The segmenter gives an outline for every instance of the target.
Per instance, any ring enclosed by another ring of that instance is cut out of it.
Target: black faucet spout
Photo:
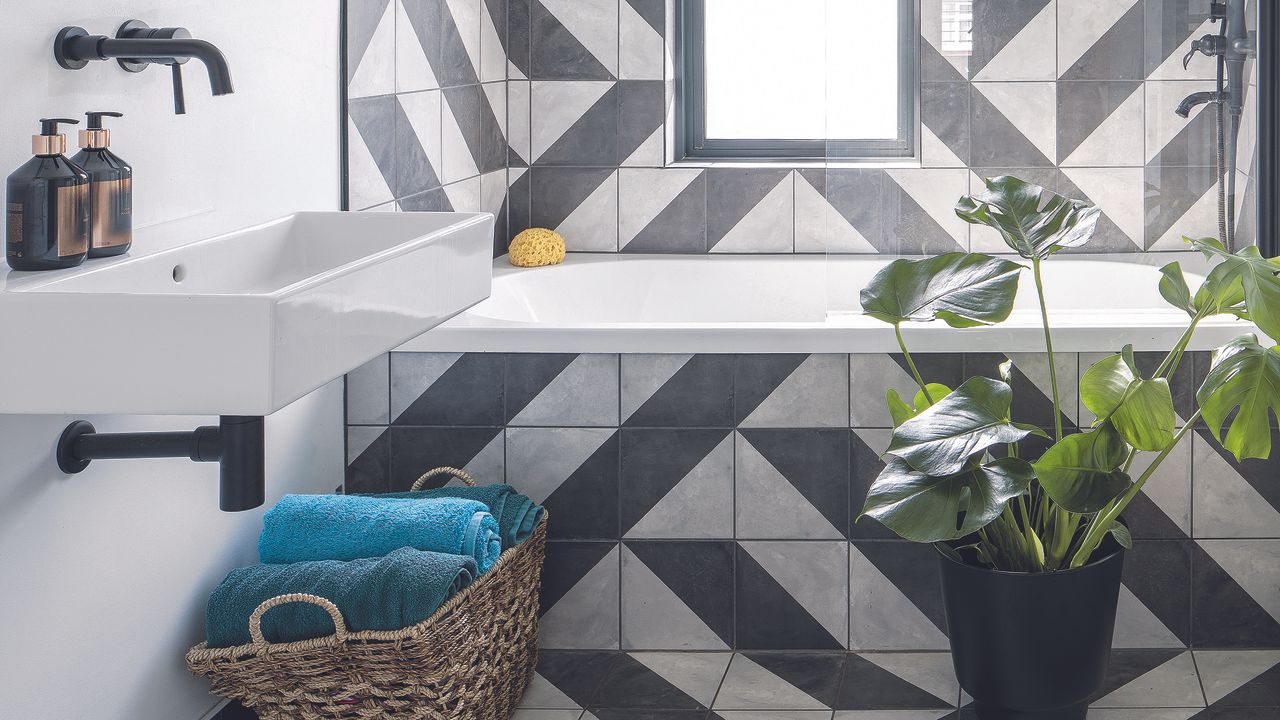
[[[1193,108],[1199,105],[1212,102],[1222,102],[1225,94],[1212,91],[1204,91],[1194,93],[1186,97],[1180,104],[1174,112],[1181,117],[1187,118]]]

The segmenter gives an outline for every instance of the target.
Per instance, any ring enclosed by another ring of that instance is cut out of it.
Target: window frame
[[[899,0],[899,30],[898,137],[893,139],[708,139],[706,133],[705,0],[679,0],[675,18],[674,59],[675,113],[674,144],[676,161],[809,162],[822,160],[896,162],[918,160],[920,152],[919,111],[919,0]]]

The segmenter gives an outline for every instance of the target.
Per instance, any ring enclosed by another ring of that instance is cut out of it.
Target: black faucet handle
[[[186,115],[185,97],[180,63],[175,62],[171,64],[174,98],[174,110],[177,115]]]

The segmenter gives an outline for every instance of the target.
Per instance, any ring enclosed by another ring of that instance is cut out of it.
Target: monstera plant
[[[1188,316],[1187,329],[1152,374],[1141,372],[1129,345],[1093,364],[1079,380],[1079,399],[1096,419],[1089,428],[1066,432],[1042,267],[1057,251],[1086,245],[1100,220],[1099,209],[1010,176],[985,180],[986,192],[960,199],[955,212],[967,222],[994,228],[1022,262],[978,253],[953,253],[920,260],[899,259],[890,264],[860,293],[865,314],[894,326],[903,358],[919,389],[909,398],[889,389],[886,399],[894,427],[884,470],[871,486],[862,511],[905,539],[936,544],[942,554],[944,595],[959,587],[959,580],[948,581],[948,565],[986,571],[1008,585],[1010,573],[1060,580],[1046,599],[1070,594],[1073,572],[1121,552],[1132,543],[1122,514],[1187,433],[1203,419],[1214,437],[1239,460],[1271,455],[1271,418],[1280,412],[1280,350],[1248,333],[1214,351],[1212,365],[1196,395],[1198,410],[1180,424],[1168,382],[1185,358],[1199,323],[1219,314],[1248,320],[1266,335],[1280,339],[1280,260],[1263,258],[1253,246],[1232,254],[1214,239],[1187,240],[1214,264],[1194,293],[1176,261],[1160,269],[1160,295]],[[1009,364],[995,378],[973,377],[954,389],[932,381],[920,372],[902,336],[903,324],[941,321],[956,329],[989,326],[1009,319],[1022,276],[1030,273],[1038,299],[1054,409],[1054,427],[1038,427],[1015,418]],[[975,650],[957,648],[957,634],[966,635],[987,616],[965,612],[946,597],[953,649],[963,686],[978,699],[980,716],[987,696],[986,717],[1005,717],[999,707],[1033,710],[1038,699],[1018,700],[1017,691],[991,685],[994,670],[973,667]],[[1091,604],[1080,597],[1060,611],[1011,593],[986,599],[1001,605],[1001,621],[1032,637],[1036,624],[1071,625],[1063,618]],[[977,664],[1005,666],[1002,683],[1025,683],[1017,674],[1037,667],[1035,658],[978,658]],[[1102,592],[1101,614],[1113,617],[1120,570],[1116,560],[1114,588]],[[1061,677],[1041,679],[1049,690],[1063,689],[1063,704],[1080,703]],[[1112,620],[1097,618],[1109,647]],[[968,644],[1009,648],[988,636]],[[1073,635],[1088,634],[1091,628],[1073,628]],[[1011,617],[1005,604],[1027,618]],[[1142,454],[1154,454],[1149,462],[1137,462]]]

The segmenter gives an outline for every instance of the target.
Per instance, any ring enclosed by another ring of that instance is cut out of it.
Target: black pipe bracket
[[[59,439],[55,454],[58,466],[66,474],[76,474],[85,471],[93,460],[186,457],[195,462],[215,462],[220,464],[220,508],[225,511],[241,511],[261,506],[265,499],[265,422],[262,416],[221,416],[217,426],[201,426],[190,432],[98,433],[93,425],[86,421],[75,421],[65,428]]]

